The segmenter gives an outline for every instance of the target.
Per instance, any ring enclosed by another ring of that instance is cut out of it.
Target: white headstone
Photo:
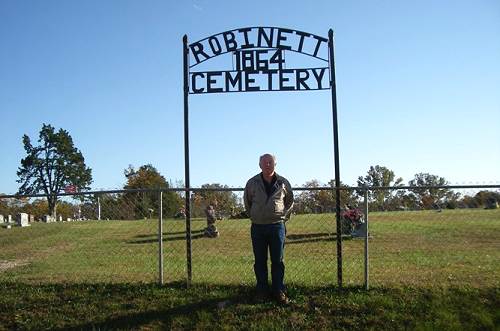
[[[17,213],[16,219],[17,225],[23,227],[29,226],[29,218],[27,213],[19,213],[18,215]]]
[[[67,220],[68,222],[72,221],[72,219],[68,217]]]
[[[1,213],[0,216],[0,223],[4,223],[4,217]]]
[[[10,223],[12,222],[12,217],[13,216],[9,215],[7,217],[7,222]]]
[[[48,223],[52,222],[52,216],[50,215],[44,215],[43,220],[43,222]]]
[[[59,222],[62,222],[63,220],[62,216],[60,214],[59,216]]]
[[[30,214],[29,217],[29,221],[30,223],[34,223],[35,221],[35,216]]]

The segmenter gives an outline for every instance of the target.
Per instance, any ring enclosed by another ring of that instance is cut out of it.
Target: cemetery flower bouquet
[[[363,219],[364,215],[361,211],[362,210],[355,208],[351,208],[353,209],[348,209],[341,212],[341,217],[346,220],[351,222],[354,226],[356,226],[362,223],[363,223]]]
[[[359,225],[363,223],[363,219],[364,215],[361,211],[360,209],[354,208],[350,208],[341,212],[342,235],[343,234],[351,234]]]

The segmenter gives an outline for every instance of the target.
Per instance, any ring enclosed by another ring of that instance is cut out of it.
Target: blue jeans
[[[269,250],[271,258],[271,267],[272,291],[275,293],[285,290],[284,281],[284,275],[285,267],[283,261],[285,238],[285,225],[282,223],[266,224],[251,224],[251,235],[253,250],[255,261],[254,267],[257,283],[256,287],[258,291],[268,291],[268,276],[267,259]]]

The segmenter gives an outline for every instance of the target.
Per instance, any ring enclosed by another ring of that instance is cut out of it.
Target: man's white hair
[[[259,165],[263,164],[262,163],[262,160],[266,157],[271,157],[273,160],[274,164],[276,164],[276,157],[272,154],[267,153],[262,155],[261,155],[259,159]]]

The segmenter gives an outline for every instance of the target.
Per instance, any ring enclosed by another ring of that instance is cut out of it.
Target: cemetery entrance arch
[[[335,73],[333,30],[329,30],[327,38],[302,31],[278,27],[246,27],[219,33],[189,44],[186,34],[183,38],[184,139],[185,147],[185,205],[187,256],[187,276],[189,285],[192,279],[191,256],[191,218],[190,197],[192,189],[190,185],[189,144],[189,96],[193,94],[274,91],[307,91],[331,89],[331,95],[333,124],[336,209],[337,247],[337,272],[338,285],[342,287],[342,246],[340,214],[340,184],[338,130]],[[232,70],[208,71],[195,71],[195,67],[215,57],[229,53],[232,57]],[[289,51],[317,59],[325,65],[318,67],[286,68],[286,55]]]

